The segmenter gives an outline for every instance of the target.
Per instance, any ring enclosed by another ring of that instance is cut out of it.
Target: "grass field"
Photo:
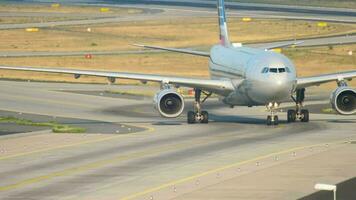
[[[0,1],[0,12],[29,12],[48,13],[52,13],[75,14],[94,14],[98,15],[98,14],[102,15],[115,14],[119,14],[123,15],[130,14],[142,13],[143,11],[142,9],[130,8],[131,9],[121,8],[109,8],[109,10],[104,12],[100,11],[102,7],[94,6],[73,6],[61,5],[58,7],[52,7],[52,4],[17,4],[1,3]]]
[[[151,21],[127,22],[112,24],[106,24],[90,26],[92,32],[87,32],[88,26],[60,27],[41,29],[37,32],[26,32],[23,30],[4,30],[0,31],[0,38],[6,38],[6,40],[0,40],[0,51],[73,51],[88,50],[92,51],[99,50],[120,50],[135,49],[129,44],[136,43],[145,43],[177,47],[206,47],[217,43],[218,33],[216,18],[197,18],[191,19],[189,24],[185,23],[187,19],[183,19],[171,20],[167,19]],[[304,37],[312,37],[356,32],[356,24],[331,24],[327,27],[318,27],[316,22],[312,22],[291,20],[262,20],[256,19],[251,22],[242,22],[240,18],[231,18],[229,21],[230,33],[232,41],[239,42],[257,42],[286,39],[292,39]]]
[[[20,59],[16,58],[0,58],[0,63],[7,65],[28,65],[29,62],[35,66],[45,66],[56,67],[61,66],[71,68],[88,69],[145,73],[172,75],[179,76],[202,77],[208,77],[208,60],[205,58],[173,53],[150,53],[148,54],[108,56],[95,56],[91,59],[86,59],[83,57],[47,57],[24,58]],[[356,53],[356,45],[346,45],[344,46],[335,46],[331,49],[328,47],[322,47],[287,49],[283,52],[295,62],[298,71],[298,75],[304,76],[341,71],[356,70],[356,56],[349,56],[348,53],[351,50]],[[96,82],[105,83],[108,81],[104,78],[88,77],[75,80],[72,76],[66,75],[22,72],[0,71],[0,77],[39,80],[63,81],[74,82]],[[121,80],[120,80],[121,83],[134,83]],[[334,84],[326,87],[334,87]],[[351,84],[356,86],[355,81]]]
[[[0,41],[0,51],[91,51],[128,50],[139,49],[130,44],[141,43],[174,47],[191,47],[206,50],[212,45],[217,43],[218,37],[217,18],[208,18],[190,18],[187,24],[187,18],[155,20],[94,25],[90,26],[91,32],[87,31],[88,26],[70,26],[40,29],[39,32],[26,32],[22,29],[14,30],[0,30],[0,38],[7,38]],[[61,67],[85,69],[115,71],[196,77],[208,77],[208,59],[173,53],[158,52],[135,55],[95,56],[91,59],[86,59],[82,56],[64,57],[37,57],[15,58],[0,58],[0,65]],[[250,43],[255,42],[263,42],[275,40],[294,39],[305,37],[313,37],[326,36],[350,33],[356,33],[356,24],[348,24],[331,23],[326,27],[318,27],[316,22],[293,20],[261,19],[254,19],[250,22],[242,22],[241,18],[229,18],[230,36],[234,42]],[[343,46],[288,49],[283,52],[295,62],[299,75],[304,76],[348,70],[356,70],[356,55],[350,56],[346,53],[351,50],[356,52],[356,45]],[[94,77],[87,77],[76,80],[71,76],[60,74],[52,74],[6,71],[0,70],[0,78],[73,82],[107,83],[107,79]],[[83,8],[80,12],[98,12],[98,8]],[[61,7],[62,12],[72,12],[72,8]],[[136,82],[119,80],[123,83],[138,83]],[[50,9],[47,7],[38,9]]]
[[[351,57],[348,53],[350,51],[356,52],[356,46],[355,44],[349,45],[333,46],[331,50],[330,47],[323,47],[303,48],[287,49],[284,51],[285,55],[289,57],[293,61],[298,71],[298,76],[310,76],[319,74],[324,73],[332,73],[336,72],[345,71],[356,70],[356,57],[354,53]],[[323,85],[320,87],[329,89],[337,87],[335,83],[331,83],[329,84]],[[350,85],[356,87],[356,82],[355,80],[350,83]]]
[[[54,133],[83,133],[87,130],[86,129],[81,127],[77,127],[66,125],[60,124],[56,122],[34,122],[30,120],[25,119],[21,119],[9,116],[5,117],[1,117],[0,115],[0,124],[3,123],[13,123],[18,125],[33,126],[39,126],[50,127]]]
[[[248,3],[264,3],[269,4],[288,5],[292,5],[311,6],[326,7],[345,8],[351,8],[356,9],[356,2],[353,0],[227,0],[230,1]]]
[[[20,16],[7,16],[0,17],[0,24],[23,23],[32,23],[47,22],[56,21],[75,20],[86,19],[94,17],[98,18],[103,17],[119,16],[128,15],[139,14],[145,12],[141,9],[131,8],[110,8],[108,11],[104,12],[101,11],[101,7],[93,6],[62,6],[53,8],[50,4],[42,4],[38,5],[28,4],[6,4],[0,2],[0,12],[9,13],[13,12],[22,13],[20,12],[38,13],[42,13],[45,15],[41,16],[22,17]],[[56,15],[50,15],[54,13]],[[62,16],[58,15],[62,13]]]
[[[47,18],[41,17],[0,17],[0,24],[5,24],[24,23],[39,23],[46,22],[59,21],[72,20],[77,19],[75,20],[81,19],[85,19],[82,17],[70,17],[72,18],[66,17],[45,17]]]

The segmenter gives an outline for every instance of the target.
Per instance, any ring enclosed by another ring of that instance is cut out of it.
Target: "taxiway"
[[[156,87],[135,86],[47,83],[0,81],[1,86],[0,110],[84,119],[104,121],[145,128],[145,131],[111,134],[86,134],[91,136],[78,143],[78,135],[51,134],[50,131],[1,139],[0,169],[1,173],[0,199],[146,199],[153,195],[163,199],[178,197],[186,193],[179,184],[185,184],[184,180],[197,174],[210,175],[209,171],[223,167],[220,173],[224,172],[226,166],[251,160],[252,166],[260,158],[290,149],[306,147],[323,143],[333,144],[337,141],[349,141],[355,138],[354,128],[355,116],[346,117],[321,114],[312,114],[310,123],[285,124],[283,114],[281,126],[275,127],[265,127],[265,112],[263,107],[232,109],[221,105],[213,99],[205,107],[211,114],[212,121],[208,124],[187,125],[185,115],[175,120],[167,120],[160,118],[153,110],[151,99],[141,99],[114,97],[106,97],[98,95],[79,94],[74,91],[104,91],[110,89],[126,90],[143,88],[152,90]],[[178,186],[181,190],[172,196],[160,196],[158,192],[171,189]],[[300,198],[307,195],[311,192],[295,188],[292,198]],[[48,137],[59,138],[67,142],[48,146]],[[36,147],[24,148],[20,145],[10,151],[19,140],[30,147],[32,140]],[[292,159],[302,158],[309,155],[298,152],[298,156]],[[269,192],[265,199],[275,199],[273,193]],[[38,144],[44,137],[47,143]],[[207,187],[202,184],[196,190]],[[324,175],[323,180],[328,180],[328,175]],[[285,190],[285,194],[291,195],[289,190]],[[159,190],[149,190],[158,186]],[[252,193],[249,199],[254,199]],[[272,167],[265,163],[265,167]],[[230,178],[236,178],[234,174]],[[203,176],[199,176],[201,181]]]
[[[86,134],[55,134],[46,129],[37,130],[29,129],[30,133],[17,133],[18,131],[0,137],[0,199],[150,199],[202,199],[222,197],[232,197],[244,199],[294,199],[306,197],[315,191],[311,188],[315,182],[321,181],[336,184],[356,176],[355,169],[351,167],[356,157],[354,144],[356,116],[341,116],[320,113],[320,108],[327,106],[329,93],[321,93],[317,90],[311,90],[312,97],[307,100],[306,106],[311,108],[311,122],[287,124],[285,113],[280,112],[281,124],[277,127],[267,127],[265,123],[266,113],[264,107],[245,108],[241,107],[230,108],[221,104],[215,99],[209,99],[205,107],[211,114],[210,124],[187,125],[185,115],[173,120],[163,119],[154,111],[151,98],[139,98],[122,95],[103,95],[107,90],[130,91],[158,90],[153,86],[135,86],[6,81],[0,80],[0,114],[27,117],[33,120],[55,119],[70,120],[96,128]],[[354,14],[340,15],[338,9],[314,12],[312,8],[300,8],[293,12],[280,8],[281,10],[269,10],[251,11],[251,9],[232,11],[231,15],[273,18],[285,18],[355,22]],[[164,5],[131,5],[121,6],[135,6],[147,9],[165,9],[164,15],[171,17],[197,15],[216,16],[210,5],[204,8]],[[50,22],[41,26],[106,23],[130,20],[146,20],[148,16],[154,18],[163,16],[149,13],[138,16],[101,18],[97,16],[87,20],[78,20],[70,22]],[[20,28],[38,26],[38,24],[10,24],[0,25],[0,29]],[[191,108],[192,104],[191,100],[187,100],[187,109]],[[97,1],[90,1],[94,5],[105,5]],[[110,127],[96,127],[99,122]],[[266,180],[256,185],[252,180]],[[354,35],[344,40],[354,40]],[[294,106],[286,102],[285,107]],[[346,13],[355,13],[351,9]],[[336,43],[341,39],[335,38]]]

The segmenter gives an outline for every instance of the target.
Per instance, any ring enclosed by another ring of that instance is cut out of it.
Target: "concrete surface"
[[[22,119],[29,120],[33,122],[45,123],[46,122],[54,122],[65,125],[84,128],[86,129],[85,133],[90,133],[113,134],[125,134],[133,132],[139,132],[145,130],[137,127],[129,126],[123,126],[123,124],[106,122],[101,121],[87,120],[72,118],[64,118],[53,116],[49,116],[33,114],[29,114],[20,112],[14,112],[4,111],[0,110],[0,117],[14,117],[18,119]],[[36,131],[43,130],[51,130],[51,127],[42,126],[32,126],[20,125],[10,122],[0,122],[0,135],[6,135],[20,133]]]
[[[11,137],[0,136],[0,199],[144,199],[195,198],[214,199],[218,198],[239,199],[253,198],[272,199],[301,198],[314,192],[310,186],[312,181],[327,181],[331,183],[338,183],[355,176],[355,146],[344,142],[356,139],[355,127],[356,116],[342,116],[311,113],[309,123],[300,123],[286,124],[286,113],[280,113],[281,125],[269,127],[265,125],[266,113],[264,107],[236,107],[232,109],[219,103],[216,99],[210,99],[204,108],[210,112],[211,120],[209,124],[187,125],[185,114],[176,119],[163,119],[154,111],[151,99],[125,98],[110,96],[92,95],[98,91],[113,90],[155,90],[155,87],[110,85],[21,82],[0,80],[0,110],[27,113],[31,116],[40,115],[98,121],[134,127],[146,130],[139,132],[133,131],[129,134],[53,134],[47,131],[36,132],[32,134],[15,134]],[[345,16],[307,12],[302,13],[271,11],[236,11],[236,15],[243,16],[248,14],[254,16],[291,18],[356,22],[353,14]],[[164,15],[179,16],[202,15],[216,15],[215,10],[184,7],[165,7]],[[163,15],[147,15],[123,18],[90,19],[84,23],[105,23],[126,20],[142,20]],[[163,9],[159,5],[134,5],[146,8]],[[321,105],[320,99],[312,99],[305,103]],[[57,24],[43,24],[43,26],[68,25],[67,21]],[[187,100],[188,109],[192,107],[192,102]],[[13,25],[15,29],[28,25]],[[331,160],[336,160],[331,165],[324,163]],[[80,19],[69,24],[83,23]],[[89,1],[97,5],[98,1]],[[286,103],[287,108],[293,104]],[[1,28],[12,28],[7,25]]]
[[[174,199],[180,200],[217,199],[272,199],[276,200],[293,199],[297,199],[302,198],[304,200],[312,199],[307,197],[303,198],[306,194],[315,192],[314,185],[318,183],[336,184],[344,181],[356,176],[356,170],[355,166],[356,160],[356,144],[348,144],[336,148],[332,148],[324,152],[318,153],[304,158],[298,159],[256,171],[256,172],[243,175],[224,181],[218,183],[187,194],[184,194]],[[355,190],[349,190],[343,193],[341,188],[338,188],[338,199],[354,199],[356,192]],[[352,185],[355,189],[356,184]]]
[[[166,184],[198,175],[217,168],[223,168],[232,164],[253,160],[252,165],[264,156],[301,147],[323,143],[331,143],[355,138],[355,128],[356,116],[343,116],[312,114],[310,123],[300,123],[286,124],[286,115],[280,113],[281,125],[277,127],[266,127],[265,122],[266,114],[263,107],[246,108],[244,107],[228,108],[211,99],[205,108],[211,113],[211,122],[207,124],[187,125],[185,116],[172,120],[161,119],[154,110],[150,99],[135,99],[106,97],[95,95],[77,94],[69,91],[93,91],[142,89],[146,86],[135,86],[80,84],[48,83],[0,81],[0,109],[18,112],[42,114],[52,116],[104,121],[146,128],[146,131],[121,135],[94,134],[54,136],[48,132],[34,135],[22,135],[12,138],[0,138],[0,145],[3,153],[0,157],[0,199],[129,199],[133,197],[143,200],[152,188],[162,188],[163,192]],[[295,188],[304,196],[312,193],[304,187]],[[246,190],[246,193],[254,194],[254,190]],[[296,158],[304,154],[298,152]],[[146,87],[152,91],[155,87]],[[251,177],[256,172],[251,171]]]
[[[116,0],[115,2],[105,1],[92,1],[88,2],[78,1],[72,1],[62,2],[64,3],[91,6],[89,5],[111,7],[133,7],[146,9],[144,13],[131,16],[112,16],[106,17],[94,15],[88,19],[36,23],[10,24],[1,24],[0,29],[14,29],[34,27],[41,28],[48,27],[74,25],[82,25],[108,23],[113,23],[125,21],[130,21],[154,19],[159,18],[163,16],[169,18],[188,16],[216,16],[216,7],[215,2],[192,1],[184,1],[180,0],[170,1],[156,1],[137,0],[133,1],[120,1],[120,5]],[[227,7],[232,10],[228,14],[230,15],[245,16],[260,18],[274,18],[293,19],[316,20],[351,23],[355,23],[356,19],[356,11],[352,9],[348,9],[318,8],[298,6],[297,7],[285,6],[274,6],[263,4],[249,4],[227,3]],[[48,13],[44,13],[43,15],[48,15]],[[35,1],[27,1],[30,2],[37,2]],[[10,15],[8,12],[6,16]],[[163,13],[159,13],[163,10]]]

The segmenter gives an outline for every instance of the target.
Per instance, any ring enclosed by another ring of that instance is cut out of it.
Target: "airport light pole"
[[[336,187],[337,189],[336,185],[332,185],[326,184],[316,183],[318,184],[315,184],[314,188],[317,190],[332,191],[333,191],[334,200],[336,200]]]

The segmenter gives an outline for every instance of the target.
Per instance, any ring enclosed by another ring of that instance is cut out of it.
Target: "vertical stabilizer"
[[[228,36],[227,24],[226,22],[225,7],[224,0],[217,0],[218,3],[217,4],[219,20],[220,38],[220,44],[224,46],[230,46],[230,42]]]

